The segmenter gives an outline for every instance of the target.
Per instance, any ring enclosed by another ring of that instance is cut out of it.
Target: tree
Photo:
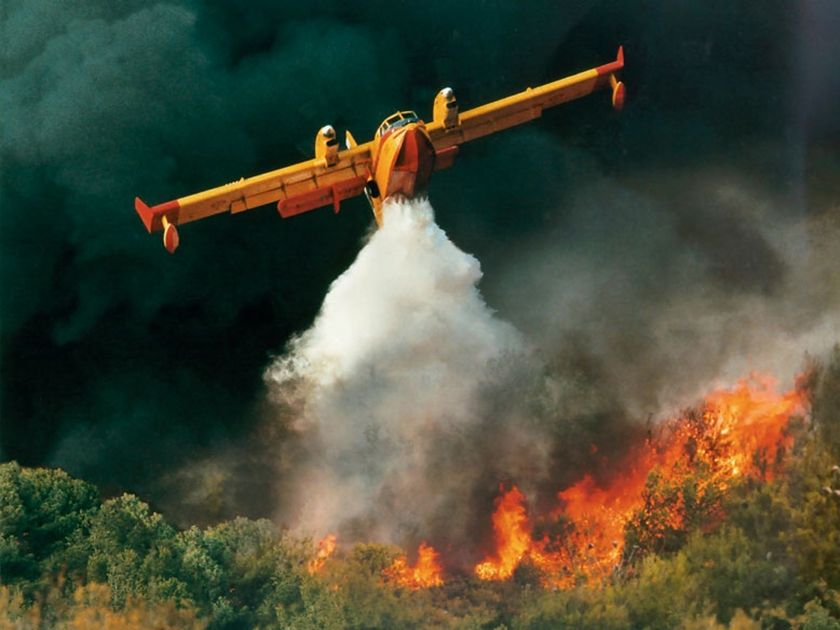
[[[153,602],[171,599],[177,603],[189,600],[187,588],[181,579],[181,551],[174,528],[163,520],[160,514],[151,512],[148,505],[132,495],[125,494],[117,498],[106,501],[98,512],[91,517],[89,537],[77,544],[88,554],[87,579],[108,584],[111,590],[114,607],[121,608],[129,596],[139,596]]]
[[[840,464],[840,344],[834,348],[831,359],[826,367],[813,376],[812,416],[819,440],[835,464]]]
[[[36,582],[44,573],[57,573],[64,570],[72,572],[83,569],[79,566],[67,566],[66,549],[78,538],[86,535],[88,521],[99,505],[98,493],[92,485],[72,478],[61,469],[36,469],[22,468],[15,462],[0,464],[0,565],[3,569],[0,578],[5,583],[24,581]]]
[[[295,615],[302,605],[301,584],[305,574],[305,564],[310,552],[302,543],[285,538],[270,521],[238,518],[203,531],[194,527],[179,535],[183,552],[183,578],[194,600],[204,612],[212,617],[211,628],[253,627],[257,625],[272,626]]]

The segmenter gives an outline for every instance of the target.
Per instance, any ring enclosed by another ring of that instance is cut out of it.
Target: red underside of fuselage
[[[385,196],[398,195],[403,195],[409,198],[425,193],[435,164],[435,150],[428,137],[420,128],[411,127],[404,132],[401,139],[401,147],[392,167]]]

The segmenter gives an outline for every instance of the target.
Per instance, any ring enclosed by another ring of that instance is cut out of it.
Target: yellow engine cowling
[[[316,135],[315,142],[315,155],[316,159],[323,159],[327,166],[332,166],[338,162],[339,143],[336,134],[335,129],[330,125],[326,125],[320,129]]]
[[[459,124],[459,111],[457,101],[453,90],[447,87],[441,90],[435,97],[433,108],[433,119],[435,123],[442,123],[445,129],[449,129],[455,127]]]

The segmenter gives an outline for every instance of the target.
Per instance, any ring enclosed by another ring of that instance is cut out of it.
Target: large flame
[[[442,568],[439,562],[437,550],[423,542],[418,547],[417,560],[414,566],[410,565],[406,556],[399,556],[389,568],[384,571],[385,578],[393,584],[414,590],[443,585]]]
[[[496,508],[492,517],[496,549],[496,557],[487,559],[475,567],[475,572],[481,579],[490,580],[508,579],[525,556],[534,552],[536,545],[531,536],[531,528],[524,504],[524,494],[514,485],[507,492],[501,487],[502,493],[496,501]]]
[[[696,521],[698,513],[708,521],[720,514],[722,498],[735,479],[746,475],[767,481],[776,473],[792,440],[785,430],[791,416],[804,410],[804,395],[796,389],[779,395],[771,378],[752,375],[732,388],[713,391],[707,397],[700,413],[691,413],[666,422],[641,446],[632,450],[628,462],[610,481],[598,483],[588,474],[558,494],[559,505],[550,518],[562,532],[535,538],[525,505],[525,497],[516,486],[501,491],[492,519],[496,545],[496,553],[475,566],[475,574],[483,580],[507,580],[524,560],[539,569],[548,584],[563,588],[582,580],[598,581],[611,573],[622,561],[626,528],[634,523],[652,536],[652,544],[665,540],[667,532],[685,530],[688,513]]]

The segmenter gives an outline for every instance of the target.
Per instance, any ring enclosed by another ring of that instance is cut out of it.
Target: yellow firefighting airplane
[[[433,103],[433,122],[427,125],[412,111],[399,111],[383,121],[371,141],[359,145],[350,133],[346,131],[346,150],[340,151],[334,128],[327,124],[315,136],[314,159],[150,207],[139,198],[135,198],[135,208],[149,233],[162,230],[164,247],[172,254],[179,245],[178,225],[224,212],[237,213],[275,202],[280,215],[285,218],[331,204],[337,214],[341,201],[364,193],[371,205],[377,225],[382,226],[382,200],[395,195],[414,197],[425,192],[432,172],[452,166],[460,144],[539,118],[544,109],[585,96],[601,88],[611,86],[613,107],[620,111],[625,101],[625,86],[616,76],[624,65],[623,50],[620,46],[615,61],[460,113],[453,90],[447,87],[439,92]]]

